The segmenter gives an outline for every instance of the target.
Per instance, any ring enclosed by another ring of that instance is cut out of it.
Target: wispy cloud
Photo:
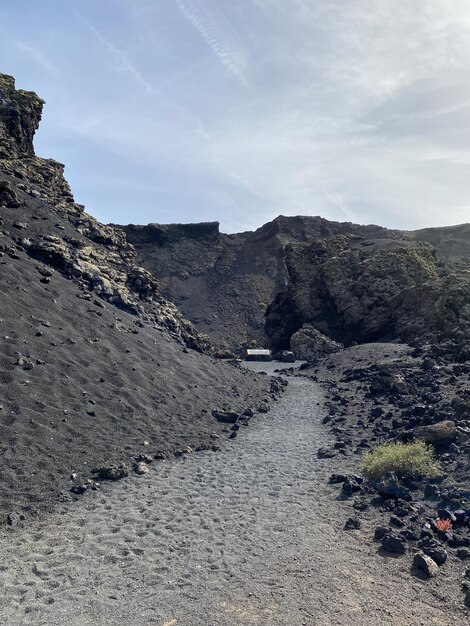
[[[102,3],[86,0],[80,3],[82,28],[77,28],[76,2],[53,0],[34,4],[26,19],[13,2],[9,10],[0,9],[8,38],[0,38],[0,58],[6,59],[6,70],[17,74],[17,82],[42,90],[38,77],[47,87],[48,107],[38,140],[53,136],[47,149],[54,157],[57,145],[65,146],[64,156],[73,185],[89,186],[87,197],[94,200],[99,168],[103,169],[101,195],[110,221],[117,221],[116,207],[134,207],[136,195],[145,211],[131,216],[134,221],[145,220],[158,205],[158,221],[220,220],[223,228],[256,226],[278,214],[322,214],[328,218],[409,228],[468,220],[470,145],[470,0],[431,0],[421,3],[399,0],[121,0]],[[117,180],[137,181],[113,194],[106,181]]]
[[[58,67],[52,63],[46,55],[38,48],[26,43],[22,42],[17,42],[17,48],[22,52],[26,54],[33,60],[35,64],[39,66],[44,70],[51,76],[56,76],[60,73]]]
[[[146,92],[150,94],[154,94],[158,93],[156,89],[153,86],[134,65],[124,51],[119,48],[101,33],[88,19],[83,16],[80,16],[82,20],[104,48],[106,49],[113,59],[113,67],[122,72],[126,72],[133,77],[136,83],[143,87]]]
[[[249,55],[241,43],[238,35],[213,0],[175,0],[176,4],[185,18],[197,29],[204,40],[216,56],[244,85],[248,86]]]

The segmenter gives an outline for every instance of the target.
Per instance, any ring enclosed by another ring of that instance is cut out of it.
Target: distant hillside
[[[335,222],[319,217],[298,216],[292,217],[280,216],[255,231],[229,235],[220,233],[218,223],[134,226],[120,226],[136,249],[138,262],[160,279],[164,296],[178,304],[186,317],[216,344],[237,347],[254,339],[261,343],[267,343],[265,331],[265,311],[277,295],[285,290],[290,280],[286,259],[286,246],[295,243],[304,243],[343,234],[353,234],[366,244],[370,240],[377,247],[385,247],[391,242],[423,241],[435,244],[438,257],[448,264],[461,263],[470,256],[470,225],[429,229],[411,232],[391,230],[378,226]]]

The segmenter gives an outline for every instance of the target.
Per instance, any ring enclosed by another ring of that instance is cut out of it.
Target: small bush
[[[366,477],[373,479],[379,479],[389,472],[394,472],[397,476],[402,477],[408,475],[416,475],[429,477],[437,475],[439,471],[439,467],[438,463],[434,457],[433,448],[421,441],[417,441],[410,443],[389,443],[380,445],[363,456],[363,471]]]

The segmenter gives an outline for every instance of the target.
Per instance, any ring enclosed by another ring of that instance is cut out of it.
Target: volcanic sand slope
[[[374,528],[366,514],[361,531],[345,532],[341,529],[350,511],[334,498],[336,487],[325,484],[331,471],[349,471],[351,459],[317,459],[315,451],[330,440],[321,421],[324,412],[320,387],[306,379],[292,379],[284,396],[271,412],[253,422],[242,438],[223,446],[219,453],[204,452],[159,464],[144,478],[128,478],[101,494],[88,493],[66,513],[18,534],[9,532],[9,542],[1,546],[3,598],[0,602],[0,621],[10,624],[119,626],[123,624],[189,626],[214,626],[263,625],[280,626],[393,625],[462,626],[468,623],[468,614],[454,585],[447,585],[453,564],[444,564],[437,579],[426,582],[412,576],[403,559],[383,557],[369,540]]]
[[[204,350],[209,344],[160,293],[155,279],[135,263],[135,254],[121,233],[98,223],[74,202],[60,164],[34,156],[32,139],[41,115],[42,102],[35,94],[15,90],[12,77],[0,76],[0,514],[26,513],[26,521],[39,510],[56,503],[61,489],[67,491],[59,497],[67,500],[71,472],[83,483],[94,466],[126,460],[139,453],[173,452],[178,449],[213,446],[212,434],[222,430],[211,414],[211,408],[255,409],[267,395],[268,382],[185,347]]]

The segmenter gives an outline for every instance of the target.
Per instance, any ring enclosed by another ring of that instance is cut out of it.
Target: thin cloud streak
[[[158,92],[153,86],[131,62],[126,54],[105,37],[88,19],[83,16],[80,16],[82,20],[104,48],[110,53],[113,58],[117,61],[121,71],[125,71],[129,73],[139,85],[143,87],[146,92],[150,94],[158,94]]]
[[[240,46],[235,44],[233,36],[229,37],[222,31],[227,31],[227,21],[218,7],[212,4],[212,0],[204,0],[204,4],[198,0],[175,0],[177,6],[182,14],[200,34],[206,43],[216,56],[227,68],[233,74],[246,86],[249,86],[248,75],[248,55]],[[234,29],[228,24],[231,30]]]
[[[89,201],[98,198],[109,221],[180,221],[219,220],[224,228],[259,225],[278,214],[322,214],[327,218],[408,228],[469,220],[470,181],[470,3],[459,0],[431,0],[419,7],[408,0],[257,0],[122,0],[97,3],[93,0],[80,2],[81,19],[78,23],[75,0],[51,0],[31,15],[31,25],[12,18],[5,26],[11,42],[0,41],[0,57],[11,57],[11,73],[17,73],[17,85],[25,84],[43,93],[49,103],[39,135],[41,153],[65,160],[71,183]],[[135,185],[109,188],[110,180],[135,180]],[[18,50],[16,42],[25,43],[30,49]],[[15,15],[15,2],[5,15]]]
[[[17,42],[16,47],[22,52],[28,54],[32,58],[36,65],[40,66],[44,70],[50,75],[54,77],[58,76],[60,72],[57,66],[52,63],[48,58],[41,50],[23,42]]]

